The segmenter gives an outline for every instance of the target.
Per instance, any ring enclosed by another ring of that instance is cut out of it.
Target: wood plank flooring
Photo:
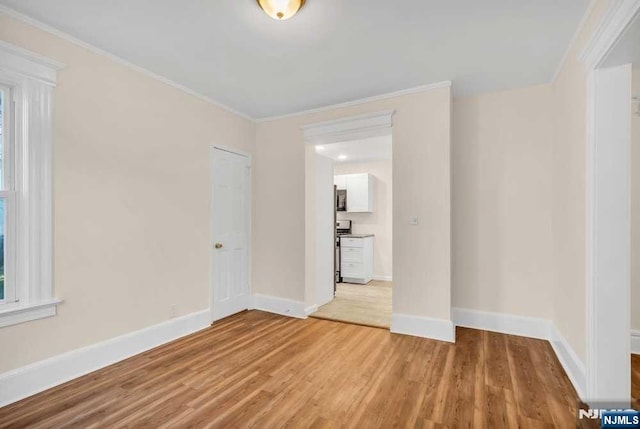
[[[456,344],[392,334],[385,330],[315,319],[297,320],[252,310],[233,316],[197,333],[108,367],[9,406],[0,409],[0,428],[96,428],[101,427],[170,428],[190,427],[233,428],[331,428],[335,427],[370,428],[545,428],[549,427],[576,428],[577,396],[548,343],[544,341],[469,329],[458,328]]]
[[[372,281],[366,285],[341,283],[337,285],[335,298],[330,302],[320,307],[311,317],[357,324],[387,329],[390,329],[392,310],[392,282],[380,281]]]
[[[633,354],[631,357],[631,361],[632,383],[631,388],[632,394],[632,398],[635,402],[636,409],[640,409],[640,355]]]

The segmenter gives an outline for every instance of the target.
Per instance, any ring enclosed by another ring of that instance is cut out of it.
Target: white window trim
[[[0,41],[0,82],[4,85],[11,87],[14,104],[11,128],[13,141],[13,183],[15,215],[14,228],[6,234],[13,233],[16,252],[11,268],[17,302],[0,304],[0,327],[56,315],[56,305],[62,301],[54,297],[52,267],[52,177],[51,100],[57,73],[64,65],[5,42]]]

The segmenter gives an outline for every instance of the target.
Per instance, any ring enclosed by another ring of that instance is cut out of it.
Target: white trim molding
[[[628,157],[629,143],[626,117],[631,113],[628,99],[630,92],[630,65],[599,69],[640,13],[640,0],[619,0],[611,3],[604,18],[585,46],[579,58],[585,65],[588,80],[587,89],[587,216],[587,312],[586,401],[613,400],[628,400],[630,392],[629,377],[630,371],[628,330],[629,331],[629,305],[620,307],[619,302],[629,302],[630,284],[628,276],[630,260],[629,249],[628,190],[629,174]]]
[[[0,328],[25,322],[50,317],[57,315],[57,305],[63,302],[54,298],[53,300],[41,302],[34,304],[19,304],[14,306],[8,305],[0,307]]]
[[[519,316],[510,314],[497,313],[461,308],[453,308],[452,313],[455,326],[470,328],[540,339],[549,341],[557,357],[579,396],[584,400],[586,391],[586,372],[584,364],[551,320],[539,318]]]
[[[210,311],[208,309],[177,318],[114,338],[62,354],[13,370],[0,374],[0,407],[7,405],[125,359],[203,329],[209,326]]]
[[[314,313],[318,310],[318,305],[314,304],[305,308],[305,316],[309,317],[308,316]]]
[[[550,83],[554,83],[557,79],[568,58],[570,53],[583,30],[585,25],[592,13],[596,4],[598,3],[598,0],[590,0],[590,2],[582,17],[580,22],[573,35],[571,40],[566,49],[564,54],[553,75],[552,79]]]
[[[630,397],[629,331],[630,261],[630,237],[629,198],[630,168],[629,164],[631,107],[629,101],[631,93],[631,64],[621,66],[593,69],[588,74],[587,165],[587,290],[587,401],[620,400]],[[621,307],[620,302],[627,303]]]
[[[280,315],[302,319],[307,318],[307,311],[313,311],[313,306],[307,308],[304,302],[266,295],[258,294],[254,294],[252,300],[253,302],[252,309],[264,311]]]
[[[501,313],[495,313],[469,309],[457,308],[452,308],[452,312],[453,320],[456,326],[465,327],[508,334],[548,340],[550,337],[551,321],[539,318],[527,317]]]
[[[4,41],[0,40],[0,68],[11,71],[52,86],[55,86],[57,78],[57,71],[66,66],[62,63],[34,53]]]
[[[587,399],[586,393],[587,391],[587,383],[586,368],[584,363],[578,356],[568,342],[553,323],[550,326],[550,335],[548,339],[557,357],[579,396],[583,401]]]
[[[609,8],[600,24],[586,44],[579,56],[579,60],[583,62],[588,71],[595,69],[604,61],[611,50],[616,44],[640,12],[640,0],[618,0],[610,3]]]
[[[302,126],[305,144],[318,145],[333,143],[342,141],[362,139],[386,135],[390,135],[393,124],[394,109],[378,112],[342,118],[337,120],[322,122]]]
[[[640,330],[631,330],[631,353],[634,354],[640,355]]]
[[[391,282],[393,281],[393,277],[392,276],[376,275],[374,273],[373,278],[373,280],[380,281],[384,281]]]
[[[455,328],[453,322],[449,320],[432,318],[420,316],[396,313],[393,313],[390,331],[393,333],[407,335],[455,343]]]
[[[445,81],[428,84],[374,96],[297,112],[262,118],[254,118],[195,90],[127,60],[103,49],[79,39],[67,33],[4,5],[0,5],[0,12],[15,19],[39,29],[109,59],[174,88],[193,96],[252,122],[258,123],[332,110],[407,95],[429,91],[440,88],[453,86],[451,81]]]
[[[428,84],[406,89],[374,96],[350,101],[321,107],[282,115],[257,119],[256,122],[261,123],[305,115],[324,112],[338,109],[348,107],[389,99],[397,97],[421,93],[443,88],[452,87],[452,81],[443,81],[439,82]]]

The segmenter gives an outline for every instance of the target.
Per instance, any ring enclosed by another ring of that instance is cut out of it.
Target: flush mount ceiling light
[[[285,20],[290,18],[296,14],[302,7],[305,4],[305,0],[257,0],[257,2],[266,14],[277,20]]]

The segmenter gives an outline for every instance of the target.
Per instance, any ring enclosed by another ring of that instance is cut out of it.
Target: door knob
[[[214,247],[217,249],[219,249],[223,247],[223,244],[221,243],[215,243]]]

